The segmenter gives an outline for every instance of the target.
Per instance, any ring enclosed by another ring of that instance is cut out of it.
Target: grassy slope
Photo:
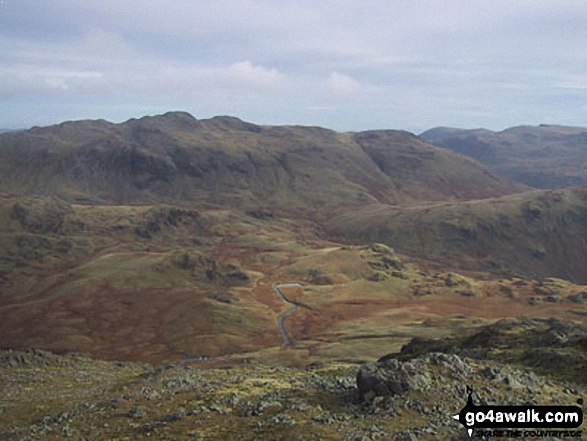
[[[152,207],[105,206],[101,207],[73,206],[54,199],[30,199],[5,200],[0,209],[4,227],[0,232],[2,247],[1,266],[1,345],[13,347],[43,347],[59,351],[81,351],[108,358],[159,360],[165,358],[216,354],[259,347],[278,341],[278,337],[259,335],[258,324],[273,327],[273,315],[267,306],[248,296],[236,296],[232,293],[255,284],[255,274],[244,275],[235,259],[222,263],[209,256],[209,247],[224,240],[217,221],[226,215],[219,213],[201,214],[195,211],[162,206]],[[242,229],[255,228],[243,223]]]
[[[505,197],[477,201],[423,205],[418,207],[397,207],[377,205],[360,213],[349,213],[343,214],[327,223],[325,230],[331,237],[358,243],[376,241],[385,243],[403,252],[424,258],[439,261],[452,268],[471,269],[482,269],[505,274],[520,274],[530,277],[542,277],[551,276],[565,278],[581,283],[587,283],[587,244],[584,239],[587,235],[587,193],[583,188],[551,191],[540,191]]]

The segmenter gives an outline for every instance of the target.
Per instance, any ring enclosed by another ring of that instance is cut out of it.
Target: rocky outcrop
[[[431,370],[430,366],[436,366],[434,372],[458,379],[463,379],[472,372],[471,366],[458,356],[439,353],[435,353],[407,362],[403,362],[393,358],[383,359],[376,362],[363,364],[357,374],[357,386],[361,399],[369,401],[377,396],[396,395],[411,391],[417,391],[426,390],[431,384],[434,377]]]
[[[584,368],[587,364],[587,325],[557,318],[545,319],[525,317],[516,319],[502,319],[491,325],[485,326],[467,336],[438,339],[428,339],[414,338],[402,348],[400,353],[387,355],[382,360],[397,358],[405,361],[433,352],[444,352],[477,359],[489,359],[531,367],[542,373],[547,373],[564,380],[584,383],[586,379],[584,373]]]
[[[362,399],[369,400],[376,396],[391,395],[395,395],[412,390],[425,389],[430,383],[430,377],[427,367],[421,363],[402,363],[396,360],[388,360],[388,361],[369,363],[362,365],[357,375],[357,386]]]

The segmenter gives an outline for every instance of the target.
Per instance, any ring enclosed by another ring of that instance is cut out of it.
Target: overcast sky
[[[102,118],[115,122],[171,110],[186,110],[199,119],[228,114],[259,124],[292,124],[317,125],[344,131],[390,128],[418,132],[440,125],[469,128],[484,127],[495,130],[522,124],[550,123],[587,126],[587,0],[384,0],[380,1],[280,0],[0,0],[0,128],[22,128],[73,119]]]

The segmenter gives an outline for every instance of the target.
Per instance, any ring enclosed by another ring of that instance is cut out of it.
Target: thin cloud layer
[[[525,123],[586,124],[587,64],[582,47],[587,38],[587,4],[581,0],[572,0],[556,3],[539,0],[457,0],[375,1],[363,3],[348,0],[323,2],[251,0],[154,1],[73,0],[3,0],[0,9],[0,127],[19,127],[52,123],[72,118],[104,118],[115,121],[175,109],[186,110],[201,118],[228,113],[257,123],[322,125],[341,130],[360,130],[372,128],[401,128],[417,132],[436,125],[499,128]]]
[[[350,76],[337,72],[333,72],[330,77],[329,84],[329,88],[333,96],[339,98],[347,98],[352,96],[359,92],[360,85],[357,81],[353,80]]]

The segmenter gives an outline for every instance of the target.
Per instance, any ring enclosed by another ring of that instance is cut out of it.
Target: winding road
[[[307,305],[303,304],[303,303],[291,300],[287,297],[281,292],[280,288],[287,287],[302,287],[302,284],[297,282],[279,282],[273,285],[273,290],[278,296],[281,300],[292,305],[289,309],[279,315],[278,320],[278,327],[282,335],[283,341],[283,345],[288,346],[292,344],[291,338],[286,329],[284,324],[285,318],[291,314],[299,307],[303,307],[308,309],[312,309]]]
[[[290,299],[281,292],[280,288],[295,287],[303,287],[302,283],[294,282],[277,282],[272,287],[274,291],[282,301],[292,305],[292,306],[278,316],[277,324],[283,339],[283,346],[290,346],[292,342],[291,338],[285,327],[284,321],[286,317],[293,313],[298,307],[306,308],[311,310],[311,307],[303,303]],[[195,356],[197,357],[187,357],[177,363],[184,365],[183,364],[206,361],[213,359],[213,357]]]

